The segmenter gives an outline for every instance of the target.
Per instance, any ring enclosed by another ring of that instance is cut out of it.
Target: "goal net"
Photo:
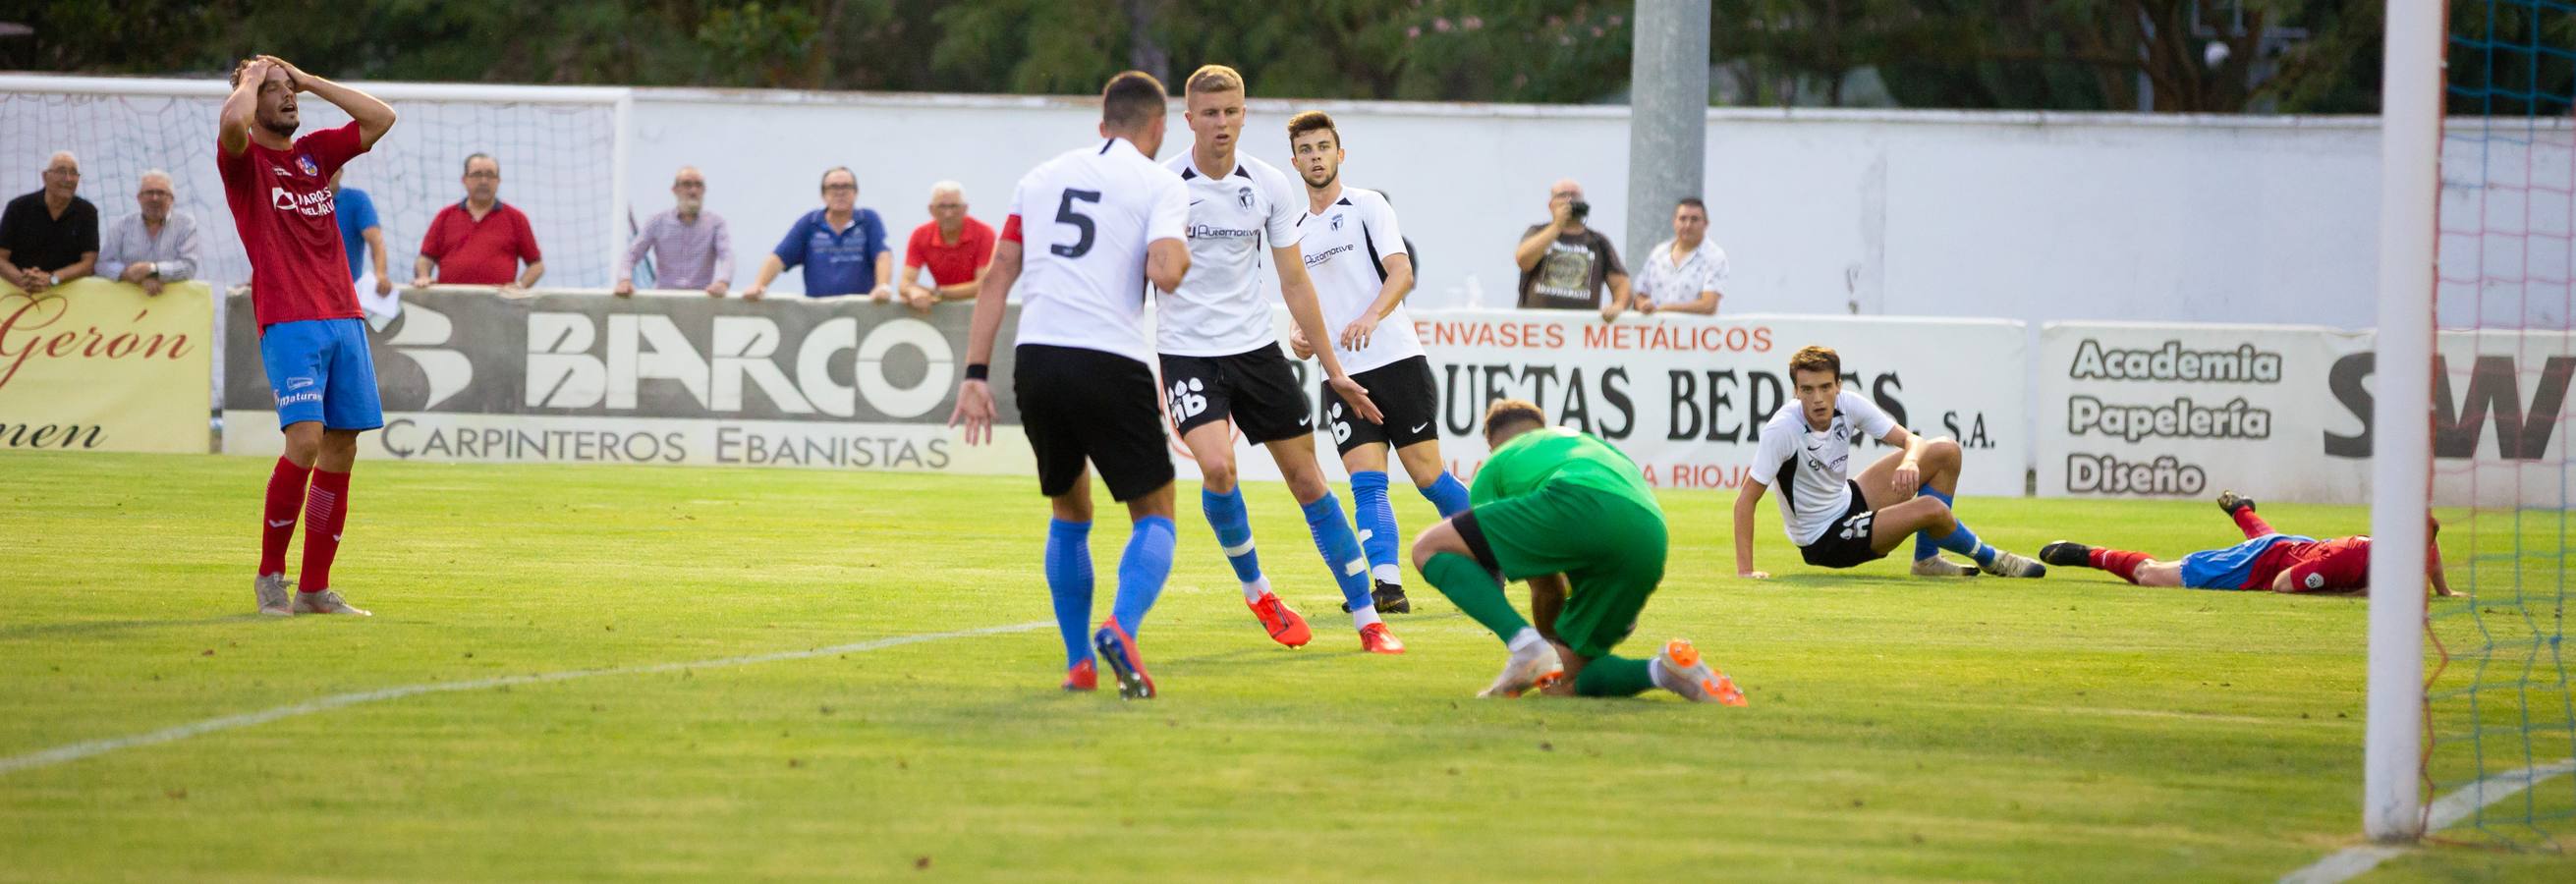
[[[2571,492],[2568,391],[2576,365],[2576,156],[2576,7],[2557,0],[2456,0],[2443,4],[2393,0],[2390,9],[2383,228],[2383,254],[2379,362],[2380,425],[2374,513],[2372,741],[2365,825],[2373,836],[2550,848],[2576,832],[2576,698],[2570,691],[2571,649],[2563,646],[2570,587]],[[2429,502],[2448,585],[2462,597],[2422,600],[2426,580],[2391,562],[2395,524],[2422,521]],[[2401,242],[2410,234],[2434,250],[2428,275]],[[2415,143],[2438,150],[2438,171],[2407,151]],[[2400,727],[2408,702],[2419,707],[2412,727]],[[2413,648],[2394,637],[2399,630],[2418,631]],[[2396,691],[2400,679],[2415,681],[2413,698]],[[2447,69],[2418,70],[2426,54]]]
[[[347,165],[342,185],[366,190],[378,210],[388,253],[388,268],[398,284],[408,283],[422,235],[436,211],[463,198],[462,167],[465,156],[481,151],[497,158],[503,174],[500,198],[527,214],[544,255],[549,286],[604,287],[610,283],[613,249],[622,244],[626,89],[404,84],[360,84],[398,110],[399,123],[371,152]],[[0,174],[25,176],[5,196],[37,188],[37,172],[54,151],[70,150],[81,160],[81,195],[98,206],[103,223],[136,210],[135,195],[142,173],[158,168],[171,174],[179,210],[198,219],[205,256],[202,277],[220,286],[247,282],[249,272],[214,162],[218,111],[229,88],[221,79],[173,80],[0,75]],[[303,134],[345,124],[349,117],[327,102],[307,94],[299,103]]]

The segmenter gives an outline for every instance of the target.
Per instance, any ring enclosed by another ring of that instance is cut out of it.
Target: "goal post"
[[[2408,841],[2424,835],[2423,759],[2425,724],[2425,539],[2431,492],[2431,393],[2436,320],[2434,307],[2444,87],[2445,4],[2426,0],[2388,0],[2383,70],[2378,283],[2371,529],[2374,540],[2369,573],[2368,654],[2363,823],[2365,834],[2378,841]]]

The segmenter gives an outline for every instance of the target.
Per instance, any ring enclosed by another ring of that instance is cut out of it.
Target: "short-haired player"
[[[1314,417],[1274,327],[1268,281],[1275,272],[1279,297],[1310,341],[1327,338],[1327,327],[1301,253],[1305,200],[1294,183],[1270,164],[1237,151],[1246,115],[1245,84],[1232,68],[1208,64],[1187,79],[1185,102],[1194,146],[1165,164],[1189,190],[1191,272],[1178,289],[1160,297],[1157,308],[1157,348],[1171,419],[1202,475],[1202,508],[1243,589],[1245,601],[1274,641],[1293,648],[1308,643],[1312,634],[1302,617],[1278,598],[1260,568],[1234,462],[1234,431],[1269,450],[1305,517],[1310,534],[1340,590],[1364,651],[1395,655],[1404,649],[1378,617],[1367,560],[1315,457]],[[1370,421],[1384,417],[1330,349],[1318,354],[1333,398]]]
[[[251,271],[251,300],[259,335],[259,352],[277,404],[284,449],[267,484],[260,561],[254,583],[259,612],[275,616],[308,613],[366,615],[331,588],[330,575],[346,522],[350,479],[360,433],[384,426],[362,311],[350,283],[331,181],[344,165],[369,150],[396,122],[394,109],[372,96],[302,71],[281,59],[264,55],[243,60],[231,74],[232,91],[220,107],[216,163]],[[298,95],[316,94],[349,115],[352,123],[299,137]],[[284,558],[300,510],[305,515],[305,547],[294,600],[287,600]]]
[[[1407,613],[1412,607],[1402,588],[1401,541],[1388,492],[1388,453],[1391,448],[1419,492],[1446,519],[1468,508],[1469,490],[1446,470],[1438,439],[1439,395],[1433,373],[1403,303],[1415,285],[1412,262],[1393,208],[1378,191],[1346,186],[1339,173],[1347,154],[1333,119],[1319,110],[1293,115],[1287,126],[1293,167],[1305,185],[1307,199],[1301,247],[1329,328],[1339,328],[1332,349],[1384,413],[1383,421],[1359,416],[1325,390],[1326,420],[1350,480],[1354,521],[1372,572],[1375,605],[1380,613]],[[1301,361],[1314,353],[1302,330],[1291,333],[1290,350]]]
[[[1473,619],[1502,639],[1510,653],[1501,676],[1479,696],[1516,697],[1537,686],[1554,695],[1632,696],[1656,686],[1697,702],[1745,705],[1745,698],[1728,677],[1708,666],[1689,642],[1674,638],[1653,659],[1622,658],[1610,652],[1633,632],[1643,606],[1664,575],[1669,543],[1667,521],[1635,462],[1605,441],[1573,429],[1549,426],[1541,409],[1525,400],[1503,399],[1488,407],[1483,430],[1493,452],[1475,474],[1471,509],[1427,530],[1413,544],[1413,559],[1427,580]],[[1533,620],[1523,618],[1504,596],[1504,582],[1527,581]]]
[[[2050,565],[2103,569],[2137,586],[2225,590],[2266,590],[2282,593],[2335,593],[2367,590],[2372,537],[2360,535],[2323,540],[2278,532],[2258,514],[2255,500],[2224,490],[2216,504],[2233,519],[2246,539],[2232,546],[2198,551],[2173,561],[2157,560],[2143,553],[2057,540],[2041,549],[2041,559]],[[2436,596],[2457,595],[2447,585],[2437,539],[2440,524],[2427,516],[2426,575],[2429,590]]]
[[[1770,487],[1779,487],[1784,528],[1810,566],[1848,569],[1883,557],[1910,536],[1916,538],[1912,573],[1923,576],[1973,576],[1979,570],[2000,576],[2041,577],[2046,569],[2037,561],[1984,544],[1953,512],[1953,497],[1963,465],[1962,449],[1950,438],[1926,438],[1910,432],[1874,403],[1843,388],[1840,355],[1825,346],[1808,346],[1796,352],[1788,363],[1795,397],[1763,425],[1753,468],[1733,507],[1733,528],[1739,577],[1768,578],[1752,562],[1754,507]],[[1865,434],[1895,448],[1855,476],[1848,474],[1854,447]],[[1941,550],[1966,554],[1978,564],[1973,568],[1940,558]]]
[[[1168,576],[1175,542],[1173,468],[1163,432],[1150,343],[1143,330],[1144,289],[1173,290],[1191,269],[1183,236],[1189,208],[1181,185],[1150,159],[1163,141],[1167,96],[1159,80],[1131,70],[1113,77],[1104,88],[1100,139],[1060,155],[1028,172],[1017,184],[971,319],[966,369],[950,424],[964,424],[967,444],[990,442],[997,410],[987,377],[1007,299],[1016,284],[1023,302],[1012,371],[1017,402],[1052,516],[1044,546],[1044,569],[1067,658],[1066,691],[1096,688],[1095,653],[1110,666],[1125,699],[1151,698],[1157,690],[1142,664],[1136,635]],[[1133,529],[1120,561],[1112,617],[1089,631],[1094,579],[1088,542],[1093,512],[1090,474],[1095,467],[1115,499],[1126,504]]]

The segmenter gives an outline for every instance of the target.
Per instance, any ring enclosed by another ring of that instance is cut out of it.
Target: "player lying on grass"
[[[2248,539],[2233,546],[2190,553],[2178,561],[2159,561],[2144,553],[2059,541],[2045,546],[2040,555],[2048,564],[2102,569],[2138,586],[2230,590],[2266,589],[2286,593],[2359,591],[2367,588],[2371,537],[2349,536],[2324,541],[2277,532],[2257,514],[2255,501],[2224,490],[2217,500]],[[2426,578],[2435,595],[2456,595],[2446,584],[2437,540],[2439,524],[2427,516]]]
[[[1554,695],[1631,696],[1657,686],[1695,701],[1745,705],[1745,699],[1729,678],[1706,665],[1690,642],[1675,638],[1653,659],[1621,658],[1609,652],[1635,629],[1640,610],[1663,576],[1669,538],[1663,514],[1634,462],[1598,437],[1548,425],[1541,410],[1528,401],[1507,399],[1491,404],[1483,426],[1492,453],[1477,472],[1470,493],[1471,509],[1425,531],[1413,545],[1413,561],[1435,588],[1505,642],[1511,654],[1503,672],[1480,697],[1516,697],[1537,686]],[[1503,594],[1505,580],[1527,581],[1536,625],[1522,618]]]
[[[1752,472],[1733,508],[1733,525],[1739,576],[1760,579],[1770,576],[1754,568],[1752,556],[1755,507],[1768,488],[1765,477],[1779,485],[1784,527],[1809,565],[1846,569],[1884,557],[1910,535],[1916,539],[1912,573],[1924,576],[1972,576],[1980,569],[1999,576],[2041,577],[2046,569],[2036,561],[1985,545],[1953,512],[1953,498],[1963,463],[1961,448],[1950,438],[1925,439],[1910,432],[1870,400],[1842,389],[1839,356],[1829,348],[1809,345],[1793,355],[1789,365],[1796,397],[1764,424]],[[1847,476],[1853,446],[1863,433],[1898,448],[1877,460],[1854,479]],[[1978,564],[1974,569],[1939,557],[1943,549],[1971,556]]]

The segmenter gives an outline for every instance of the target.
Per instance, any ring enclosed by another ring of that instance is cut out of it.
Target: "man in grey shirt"
[[[175,195],[171,177],[157,168],[142,174],[136,198],[140,211],[119,217],[102,235],[97,274],[140,286],[149,295],[159,295],[164,284],[193,279],[202,255],[197,224],[191,215],[174,211]]]
[[[630,296],[635,290],[632,279],[634,266],[650,251],[657,262],[657,289],[704,289],[710,297],[724,297],[734,269],[728,228],[721,216],[703,210],[704,178],[695,167],[683,167],[676,173],[672,191],[676,199],[676,206],[649,219],[621,257],[616,272],[615,296]]]

